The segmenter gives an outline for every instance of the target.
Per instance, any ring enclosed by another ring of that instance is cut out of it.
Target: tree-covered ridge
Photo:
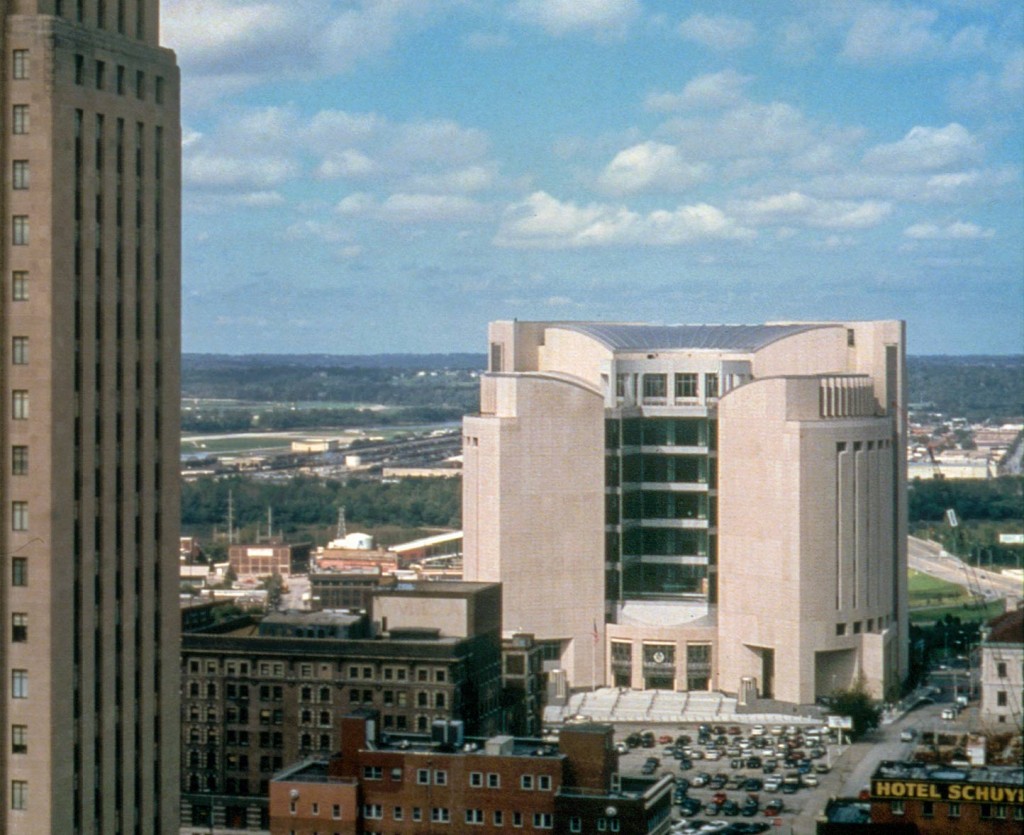
[[[996,479],[982,480],[957,479],[953,480],[914,480],[908,492],[909,518],[911,522],[943,522],[947,509],[954,509],[959,519],[967,521],[1018,521],[1024,518],[1024,479],[1018,476],[1005,476]]]
[[[910,404],[931,404],[934,411],[953,417],[963,417],[973,421],[992,419],[999,422],[1024,415],[1024,355],[1003,356],[912,356],[907,359],[908,396]]]
[[[205,478],[182,484],[181,509],[182,524],[184,528],[222,526],[227,518],[228,494],[231,493],[235,526],[253,525],[266,519],[268,507],[272,508],[274,527],[286,533],[312,526],[331,526],[337,518],[339,507],[344,507],[347,519],[354,525],[370,527],[393,525],[409,528],[438,527],[458,528],[461,524],[461,480],[440,478],[412,479],[389,483],[366,480],[352,480],[345,482],[300,476],[285,482],[273,482],[237,476],[223,479]]]

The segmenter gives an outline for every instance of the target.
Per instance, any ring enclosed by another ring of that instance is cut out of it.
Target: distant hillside
[[[218,370],[226,371],[241,368],[266,368],[279,367],[302,368],[383,368],[417,370],[440,370],[444,369],[483,370],[486,365],[486,355],[467,353],[437,354],[387,354],[365,355],[295,354],[259,354],[241,355],[184,353],[182,357],[182,373],[202,370],[214,372]]]
[[[933,404],[934,410],[950,417],[964,417],[972,421],[990,419],[1001,422],[1024,415],[1024,355],[979,356],[908,356],[908,397],[911,404]]]
[[[237,355],[209,354],[183,354],[182,383],[184,397],[237,399],[254,402],[371,403],[399,407],[436,407],[473,412],[477,405],[479,387],[473,375],[487,367],[485,354],[455,353],[451,354],[380,354],[376,355],[282,354]],[[930,403],[937,412],[976,421],[987,419],[1003,421],[1024,415],[1024,355],[1000,356],[912,356],[908,358],[908,386],[910,403]]]

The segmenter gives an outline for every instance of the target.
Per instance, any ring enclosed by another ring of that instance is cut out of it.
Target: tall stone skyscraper
[[[174,54],[158,45],[159,0],[0,0],[2,97],[3,234],[0,252],[0,551],[0,833],[148,833],[176,831],[179,734],[177,589],[180,265],[180,158],[179,79]]]

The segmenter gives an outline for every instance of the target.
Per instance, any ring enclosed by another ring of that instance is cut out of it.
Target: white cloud
[[[554,249],[625,245],[678,245],[709,239],[745,238],[753,235],[749,230],[739,226],[719,209],[706,204],[684,205],[670,211],[658,210],[644,215],[620,206],[592,203],[585,206],[561,201],[540,190],[507,209],[495,240],[497,245],[509,247]]]
[[[375,208],[376,202],[370,193],[358,192],[347,195],[336,205],[335,210],[342,215],[360,215],[367,214]]]
[[[417,175],[410,178],[410,185],[418,191],[447,193],[452,192],[468,193],[481,191],[489,188],[494,185],[496,178],[496,166],[488,163],[475,165],[434,173]]]
[[[843,56],[856,62],[899,61],[935,53],[941,48],[941,38],[931,29],[938,16],[937,12],[931,9],[896,7],[885,4],[872,4],[860,11],[847,35],[843,50]]]
[[[199,188],[220,187],[264,187],[278,185],[295,176],[299,170],[294,163],[286,159],[240,154],[236,156],[211,153],[188,154],[183,163],[183,179],[188,185]]]
[[[924,223],[916,224],[906,228],[903,233],[906,237],[918,240],[969,240],[988,239],[994,237],[995,231],[989,228],[985,228],[970,222],[954,221],[944,225],[933,223]]]
[[[282,205],[285,201],[284,197],[277,191],[256,191],[242,195],[238,198],[238,202],[242,205],[254,208],[267,208]]]
[[[619,34],[639,15],[641,9],[639,0],[516,0],[512,8],[512,14],[521,19],[540,26],[550,34],[558,36],[575,31],[590,31],[606,34]]]
[[[951,123],[943,128],[915,126],[900,141],[875,146],[866,152],[863,159],[866,166],[886,171],[925,171],[952,167],[977,158],[981,152],[980,144],[968,130],[958,123]]]
[[[797,191],[789,191],[739,203],[736,208],[737,214],[756,224],[789,224],[800,222],[812,227],[854,229],[872,227],[884,220],[892,211],[891,203],[876,201],[865,201],[857,202],[816,198]]]
[[[432,222],[460,220],[479,220],[484,213],[484,207],[476,201],[461,195],[417,194],[400,193],[391,195],[381,205],[380,216],[384,219],[405,223]]]
[[[650,141],[627,148],[616,155],[599,177],[598,184],[603,190],[620,195],[648,191],[668,192],[685,190],[710,177],[710,167],[703,163],[689,163],[684,160],[676,147]]]
[[[720,72],[698,76],[686,84],[680,93],[659,92],[650,94],[646,100],[646,108],[655,111],[671,111],[692,108],[720,108],[734,106],[743,101],[743,88],[752,80],[752,76],[743,75],[730,68]]]
[[[870,3],[858,8],[845,38],[842,53],[847,60],[868,65],[883,63],[902,63],[919,60],[942,59],[947,60],[982,54],[988,50],[988,31],[982,26],[970,25],[957,29],[943,28],[936,9],[882,3]]]
[[[486,207],[479,202],[461,195],[414,193],[395,193],[380,201],[368,193],[354,193],[345,197],[334,207],[337,213],[350,217],[361,217],[373,220],[405,224],[430,223],[434,222],[480,220],[487,215]]]
[[[317,175],[325,179],[346,178],[365,178],[374,174],[378,169],[377,165],[367,154],[355,149],[344,149],[323,160],[317,169]]]
[[[679,26],[679,33],[686,39],[700,44],[716,51],[729,51],[747,47],[754,41],[756,34],[755,26],[749,21],[725,15],[711,16],[696,14],[683,21]]]
[[[315,0],[163,0],[161,12],[162,39],[177,52],[186,90],[183,98],[193,108],[213,106],[222,99],[264,82],[315,78],[345,72],[388,53],[407,34],[421,28],[460,0],[356,0],[342,5]]]

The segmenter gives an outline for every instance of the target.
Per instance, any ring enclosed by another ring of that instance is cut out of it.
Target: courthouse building
[[[862,678],[878,697],[895,688],[907,670],[904,324],[898,321],[689,326],[517,321],[490,324],[489,371],[482,377],[480,412],[464,419],[464,577],[503,583],[504,633],[531,632],[543,646],[546,667],[562,669],[574,689],[604,684],[642,688],[722,691],[806,704]]]

